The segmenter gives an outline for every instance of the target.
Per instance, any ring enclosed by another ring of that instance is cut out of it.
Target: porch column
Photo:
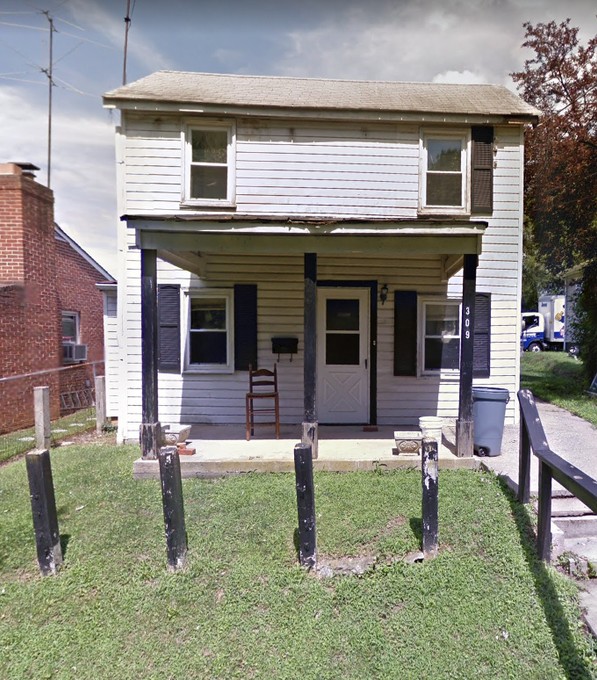
[[[158,419],[158,382],[157,359],[158,350],[157,297],[157,251],[152,249],[141,249],[141,336],[142,358],[142,420],[140,432],[142,459],[157,459],[159,450],[161,437],[161,431]]]
[[[456,424],[456,451],[458,457],[472,457],[474,452],[473,447],[474,440],[473,425],[473,407],[472,394],[474,339],[474,323],[476,280],[476,272],[478,261],[478,255],[464,255],[461,327],[459,406],[459,412]]]
[[[318,458],[318,429],[316,405],[316,360],[317,344],[316,325],[317,311],[316,307],[317,301],[317,253],[304,253],[304,274],[305,278],[304,291],[304,417],[302,443],[312,448],[312,458]]]

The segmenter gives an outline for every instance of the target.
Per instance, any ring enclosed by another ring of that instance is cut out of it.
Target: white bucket
[[[421,430],[423,438],[432,438],[436,440],[439,446],[441,445],[442,439],[442,430],[443,422],[442,418],[433,416],[419,417],[419,426]]]

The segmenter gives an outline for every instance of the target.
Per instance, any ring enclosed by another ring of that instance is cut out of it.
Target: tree
[[[539,123],[527,136],[527,158],[525,166],[525,190],[526,212],[534,227],[534,237],[540,252],[547,257],[547,265],[553,273],[593,254],[597,234],[597,201],[597,35],[589,40],[586,46],[579,45],[578,28],[571,27],[569,19],[558,25],[554,22],[535,25],[525,23],[526,34],[523,47],[534,49],[536,56],[525,61],[524,70],[511,74],[524,99],[541,110],[543,114]]]
[[[523,98],[544,114],[535,128],[527,134],[525,169],[525,216],[530,234],[529,271],[540,270],[543,264],[554,278],[558,278],[564,269],[581,262],[597,261],[597,35],[583,45],[579,43],[578,28],[572,27],[569,19],[558,25],[553,21],[535,25],[525,23],[525,40],[521,46],[534,50],[534,56],[526,61],[522,71],[511,74]],[[589,274],[593,267],[586,267],[581,302],[597,299],[597,279]],[[581,348],[589,366],[596,365],[597,343],[590,342]],[[594,312],[584,316],[587,325],[586,338],[597,338],[597,318]]]

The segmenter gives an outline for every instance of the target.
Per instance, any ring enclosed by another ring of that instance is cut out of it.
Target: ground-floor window
[[[458,371],[459,367],[460,341],[460,305],[459,301],[439,300],[429,300],[421,299],[421,324],[422,328],[421,337],[421,364],[422,374],[440,371]]]
[[[195,370],[207,372],[231,372],[233,368],[233,298],[232,291],[207,290],[199,292],[192,291],[188,296],[188,319],[187,366],[188,370]]]

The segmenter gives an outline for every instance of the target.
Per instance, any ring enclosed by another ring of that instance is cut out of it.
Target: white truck
[[[526,312],[522,315],[521,350],[538,352],[546,350],[564,350],[565,332],[565,295],[543,295],[538,299],[538,312]]]

